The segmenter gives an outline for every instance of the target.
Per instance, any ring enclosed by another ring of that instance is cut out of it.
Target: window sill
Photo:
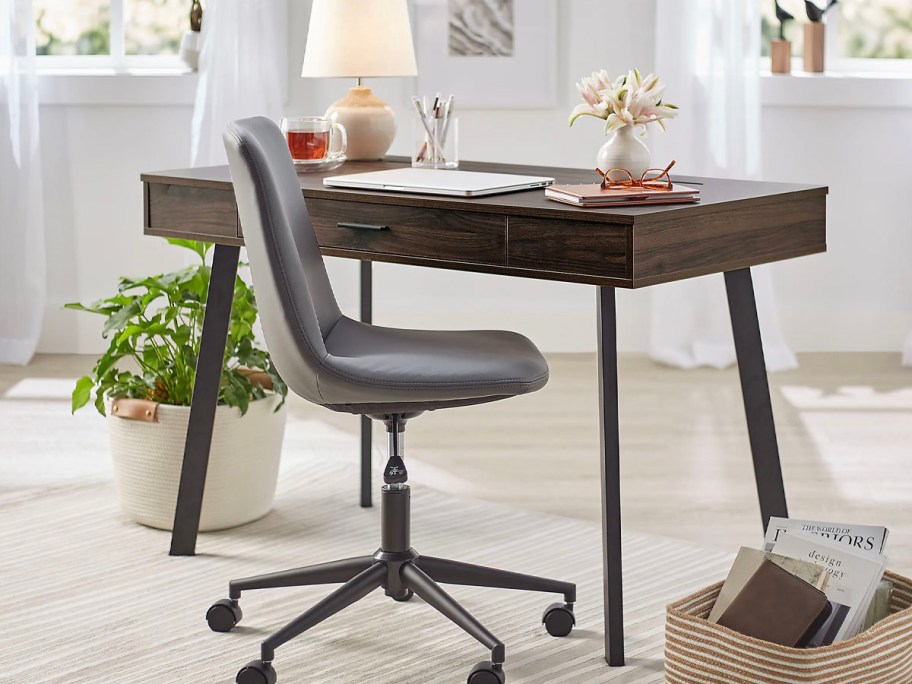
[[[106,68],[48,68],[38,70],[39,99],[40,105],[103,105],[170,106],[193,105],[198,79],[197,73],[184,67],[143,67],[122,69]]]
[[[879,109],[912,109],[912,72],[828,72],[821,74],[813,74],[797,71],[790,74],[772,74],[768,72],[761,74],[761,100],[764,107],[816,107],[848,109],[853,108],[870,108],[874,102]]]

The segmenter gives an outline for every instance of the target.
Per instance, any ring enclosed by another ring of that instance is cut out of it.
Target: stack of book
[[[763,551],[746,548],[741,549],[707,620],[753,637],[786,646],[802,648],[820,647],[851,638],[888,614],[892,589],[891,583],[882,580],[887,561],[883,553],[888,533],[884,527],[835,524],[822,522],[771,518]]]
[[[600,184],[580,184],[578,185],[553,185],[545,189],[546,198],[556,201],[582,207],[605,207],[689,203],[699,202],[699,189],[676,184],[670,189],[634,187],[602,189]]]

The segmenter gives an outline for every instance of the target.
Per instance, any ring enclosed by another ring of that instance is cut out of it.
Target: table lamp
[[[396,134],[395,118],[390,106],[372,94],[371,89],[361,85],[362,78],[373,77],[416,76],[417,70],[408,11],[407,0],[314,0],[312,10],[301,77],[349,77],[357,79],[357,85],[351,88],[346,96],[331,105],[325,115],[346,127],[348,143],[347,157],[352,160],[375,160],[384,157]]]

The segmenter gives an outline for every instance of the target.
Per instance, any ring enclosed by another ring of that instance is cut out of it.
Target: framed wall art
[[[417,0],[415,4],[415,35],[418,64],[418,93],[454,93],[460,108],[550,108],[556,106],[557,54],[557,0]]]

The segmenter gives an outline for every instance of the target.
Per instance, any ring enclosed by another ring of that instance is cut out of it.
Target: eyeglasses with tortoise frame
[[[657,189],[670,190],[674,188],[669,172],[677,161],[673,160],[665,169],[648,169],[636,180],[629,170],[622,168],[612,168],[604,172],[597,167],[596,171],[602,179],[601,189],[623,189],[637,187],[648,189]],[[620,175],[620,179],[611,179],[613,173],[616,178]]]

